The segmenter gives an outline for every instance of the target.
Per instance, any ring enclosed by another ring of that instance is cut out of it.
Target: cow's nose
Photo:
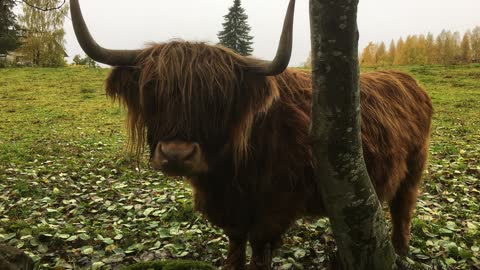
[[[191,160],[195,155],[198,150],[198,144],[194,143],[159,143],[158,149],[161,153],[166,161],[185,162]]]

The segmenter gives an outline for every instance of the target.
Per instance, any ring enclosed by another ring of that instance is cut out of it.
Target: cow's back
[[[404,180],[409,169],[409,163],[415,163],[415,156],[420,152],[427,152],[432,110],[431,100],[425,90],[418,84],[414,78],[405,73],[397,71],[380,71],[360,74],[360,88],[361,124],[363,152],[368,172],[380,199],[388,201],[392,199],[400,184]],[[311,72],[301,70],[290,70],[284,77],[291,77],[295,82],[295,88],[302,94],[297,96],[291,95],[291,91],[279,91],[283,94],[283,99],[296,99],[297,101],[281,102],[288,105],[294,104],[306,114],[310,115],[311,105]],[[309,119],[295,122],[301,134],[294,135],[303,139],[308,136]],[[307,179],[299,174],[298,180],[306,187],[305,192],[319,189],[311,187],[316,186],[315,179]],[[279,82],[280,89],[285,88],[289,84],[287,79],[281,78]],[[289,118],[298,113],[293,109],[287,109],[291,112],[282,113]],[[318,206],[318,193],[314,193],[312,203]],[[296,160],[302,160],[307,156],[305,149],[302,155],[297,155]],[[299,143],[294,149],[304,148],[306,146]],[[415,164],[413,165],[423,167],[424,164]],[[293,145],[293,141],[285,144]],[[304,165],[308,167],[312,163]]]

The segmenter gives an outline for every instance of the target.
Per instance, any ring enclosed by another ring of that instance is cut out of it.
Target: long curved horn
[[[279,74],[283,72],[287,67],[289,63],[291,55],[292,50],[293,34],[293,27],[295,4],[295,0],[290,0],[290,1],[286,15],[280,40],[275,58],[271,62],[267,61],[263,61],[259,63],[254,64],[250,67],[252,71],[258,74],[266,76],[274,76]]]
[[[142,50],[112,50],[101,47],[93,38],[90,33],[83,18],[82,12],[81,12],[78,0],[70,0],[70,8],[73,26],[78,41],[82,48],[89,57],[96,61],[113,66],[124,66],[135,65],[138,57]]]

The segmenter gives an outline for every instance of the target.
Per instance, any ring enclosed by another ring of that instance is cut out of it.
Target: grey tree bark
[[[382,209],[368,175],[362,153],[360,126],[358,47],[357,10],[358,0],[310,0],[310,10],[312,53],[312,74],[313,78],[312,119],[310,134],[315,142],[312,147],[315,162],[317,182],[321,183],[323,201],[331,224],[338,248],[339,267],[343,270],[383,270],[394,269],[396,256],[389,237]]]

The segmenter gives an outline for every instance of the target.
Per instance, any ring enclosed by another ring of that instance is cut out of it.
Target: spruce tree
[[[19,33],[18,35],[19,28],[16,21],[16,17],[13,11],[15,4],[15,0],[1,0],[0,3],[0,54],[4,54],[9,51],[13,51],[20,45],[19,40]]]
[[[234,0],[233,6],[229,8],[228,14],[224,16],[225,22],[221,25],[223,25],[223,30],[218,33],[219,43],[220,44],[235,51],[240,54],[245,56],[250,55],[253,50],[252,46],[253,42],[252,41],[253,37],[249,35],[251,29],[247,21],[248,17],[245,12],[245,9],[241,7],[241,0]]]

